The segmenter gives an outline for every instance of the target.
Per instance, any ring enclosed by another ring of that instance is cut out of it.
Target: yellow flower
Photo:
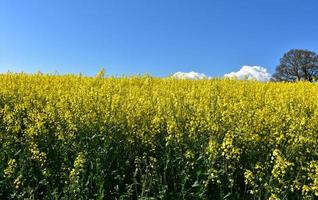
[[[11,159],[8,161],[8,165],[6,169],[4,169],[4,173],[5,177],[11,177],[13,175],[17,164],[16,165],[16,161],[15,159]]]

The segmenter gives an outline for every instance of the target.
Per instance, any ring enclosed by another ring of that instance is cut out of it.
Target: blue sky
[[[226,73],[239,70],[242,65],[259,65],[265,67],[272,73],[284,52],[292,48],[303,48],[318,52],[318,0],[312,0],[165,0],[15,0],[0,0],[0,71],[19,71],[34,72],[39,70],[43,72],[76,73],[82,72],[87,75],[95,75],[101,67],[105,67],[106,73],[113,75],[150,74],[156,76],[165,76],[178,71],[196,71],[212,76],[221,76]]]

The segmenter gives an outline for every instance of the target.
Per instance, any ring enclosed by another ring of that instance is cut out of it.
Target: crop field
[[[171,78],[155,78],[147,76],[114,78],[101,76],[89,77],[74,75],[12,74],[0,74],[0,199],[173,199],[271,199],[318,199],[318,84],[303,82],[293,83],[262,83],[254,81],[239,81],[224,79],[200,80],[179,80]]]

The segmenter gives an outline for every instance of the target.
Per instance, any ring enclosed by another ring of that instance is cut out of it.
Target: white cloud
[[[226,77],[241,80],[255,80],[265,82],[270,80],[271,76],[267,71],[267,69],[260,66],[242,66],[242,67],[239,71],[226,74],[223,76]]]
[[[203,79],[207,79],[211,78],[205,75],[205,74],[192,71],[190,72],[177,72],[171,76],[178,79],[196,79],[194,80]]]

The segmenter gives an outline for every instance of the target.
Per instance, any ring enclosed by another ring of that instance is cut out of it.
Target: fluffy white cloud
[[[196,79],[194,80],[203,79],[211,78],[205,75],[205,74],[192,71],[190,72],[177,72],[171,76],[178,79]]]
[[[226,74],[223,76],[226,77],[241,80],[254,80],[261,81],[265,82],[270,80],[271,76],[267,71],[268,70],[260,66],[242,66],[242,67],[239,71]]]

